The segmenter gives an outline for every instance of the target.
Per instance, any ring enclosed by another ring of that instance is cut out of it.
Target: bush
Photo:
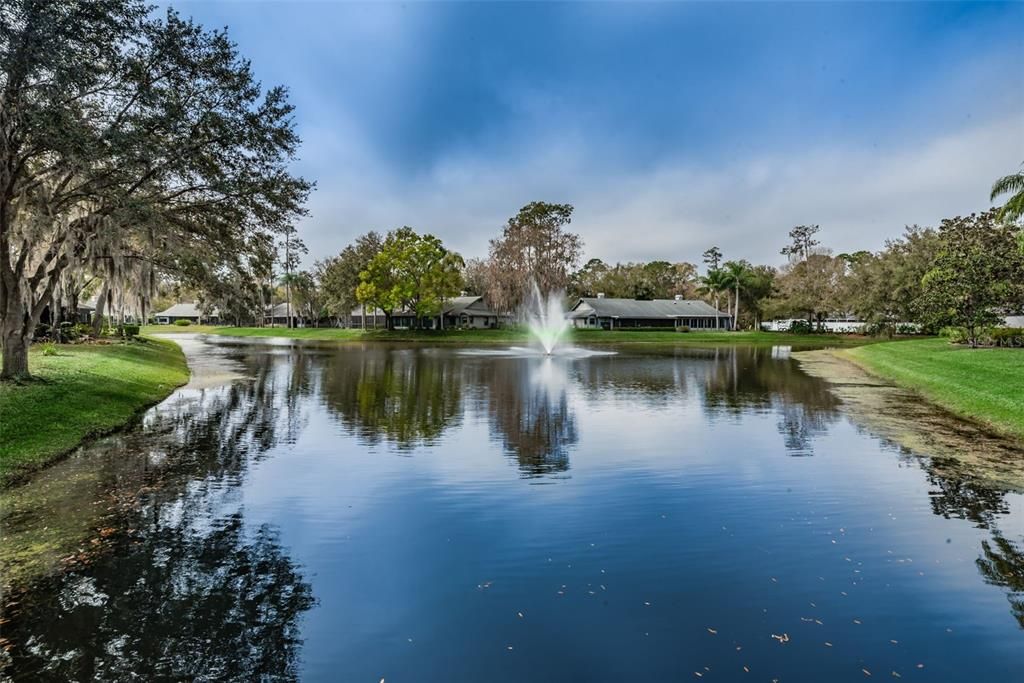
[[[191,325],[191,321],[187,319],[177,319],[172,323],[177,326],[183,327]]]
[[[130,340],[138,336],[140,331],[140,326],[137,324],[125,324],[122,328],[122,336],[126,339]]]
[[[91,336],[93,332],[93,329],[91,325],[87,323],[78,323],[74,325],[75,334],[78,338]]]
[[[793,320],[788,331],[795,334],[810,334],[814,332],[813,328],[809,322],[805,320]]]
[[[676,328],[676,331],[679,332],[683,333],[690,332],[690,327],[685,325]]]
[[[51,326],[45,323],[41,323],[36,326],[33,337],[36,340],[45,340],[49,338],[51,331]]]
[[[991,338],[994,345],[998,347],[1019,348],[1024,347],[1024,328],[994,328],[987,333]]]
[[[40,345],[41,351],[44,356],[54,356],[58,353],[56,344],[52,342],[46,342]]]
[[[75,323],[68,321],[60,323],[57,330],[55,331],[54,340],[61,343],[76,341],[80,336],[75,328]]]

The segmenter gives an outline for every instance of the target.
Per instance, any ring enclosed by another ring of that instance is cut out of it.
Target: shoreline
[[[933,401],[913,388],[898,383],[872,371],[851,357],[846,350],[823,349],[797,352],[792,355],[805,373],[827,382],[831,391],[841,400],[843,410],[855,424],[902,449],[932,457],[938,467],[963,473],[966,469],[974,479],[996,486],[1024,492],[1024,441],[1013,435],[995,429],[985,422],[950,409]]]
[[[22,384],[0,386],[0,410],[7,415],[0,429],[0,493],[29,482],[34,475],[65,459],[76,450],[96,440],[129,427],[148,409],[164,400],[191,379],[191,371],[181,346],[173,340],[146,336],[140,342],[60,346],[56,356],[43,356],[38,352],[33,353],[33,370],[38,379]]]

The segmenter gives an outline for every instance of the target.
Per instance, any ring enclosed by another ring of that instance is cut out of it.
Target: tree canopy
[[[396,310],[407,310],[417,319],[441,314],[444,300],[456,296],[461,289],[463,261],[459,255],[446,249],[439,238],[429,234],[419,235],[412,228],[404,227],[388,233],[380,249],[360,275],[360,283],[356,291],[356,297],[360,302],[380,308],[384,312],[390,328],[392,316]]]
[[[579,236],[563,229],[572,221],[573,205],[535,201],[523,207],[516,215],[509,219],[500,237],[490,240],[491,279],[489,297],[493,306],[502,311],[517,311],[527,300],[534,284],[543,295],[566,290],[570,282],[571,274],[581,255],[583,243]]]
[[[287,169],[299,146],[284,88],[263,89],[224,31],[209,31],[169,9],[163,17],[150,18],[146,6],[133,0],[9,0],[0,11],[0,304],[4,378],[27,375],[27,345],[44,308],[49,304],[62,276],[71,268],[90,268],[142,290],[152,288],[154,268],[213,287],[229,273],[246,273],[248,257],[263,234],[283,231],[300,215],[311,185]]]
[[[955,325],[965,328],[970,345],[976,345],[980,329],[998,322],[1007,310],[1018,310],[1024,300],[1024,256],[1018,247],[1019,227],[999,221],[997,210],[944,220],[938,231],[938,250],[931,268],[924,274],[918,306],[922,319],[934,325]]]

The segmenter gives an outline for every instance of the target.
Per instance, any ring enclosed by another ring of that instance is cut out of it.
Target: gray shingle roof
[[[631,299],[586,297],[579,300],[570,313],[570,317],[584,317],[591,314],[590,311],[579,310],[583,304],[593,309],[593,314],[599,317],[655,319],[659,318],[696,317],[728,317],[729,314],[718,311],[706,302],[698,300],[679,300],[671,299],[637,300]]]
[[[218,317],[219,313],[216,307],[208,313],[201,311],[198,304],[193,301],[188,303],[176,303],[164,311],[156,313],[155,316],[164,317]]]
[[[489,310],[482,300],[482,296],[460,296],[445,301],[444,312],[446,315],[457,316],[467,311],[468,308],[473,307],[469,314],[487,316],[497,315]]]

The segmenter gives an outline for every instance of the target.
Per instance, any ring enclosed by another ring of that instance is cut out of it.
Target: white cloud
[[[300,228],[314,258],[336,253],[356,235],[368,229],[385,230],[405,224],[436,234],[467,257],[486,254],[487,242],[522,204],[535,199],[570,202],[577,207],[573,227],[586,241],[586,256],[611,260],[665,259],[698,261],[704,248],[717,243],[728,257],[776,264],[789,227],[803,223],[820,223],[823,242],[837,251],[880,248],[886,238],[897,236],[907,224],[935,225],[942,218],[987,208],[989,188],[995,177],[1016,170],[1024,159],[1024,116],[1018,113],[938,135],[926,143],[892,148],[860,148],[842,144],[797,150],[785,155],[762,156],[731,165],[703,166],[682,161],[617,172],[597,153],[600,141],[590,144],[578,131],[551,137],[516,135],[509,139],[535,141],[509,155],[484,148],[449,155],[415,178],[399,177],[378,161],[355,127],[339,121],[331,131],[316,131],[316,148],[305,152],[315,167],[336,169],[316,178],[320,186],[309,204],[313,214]]]

